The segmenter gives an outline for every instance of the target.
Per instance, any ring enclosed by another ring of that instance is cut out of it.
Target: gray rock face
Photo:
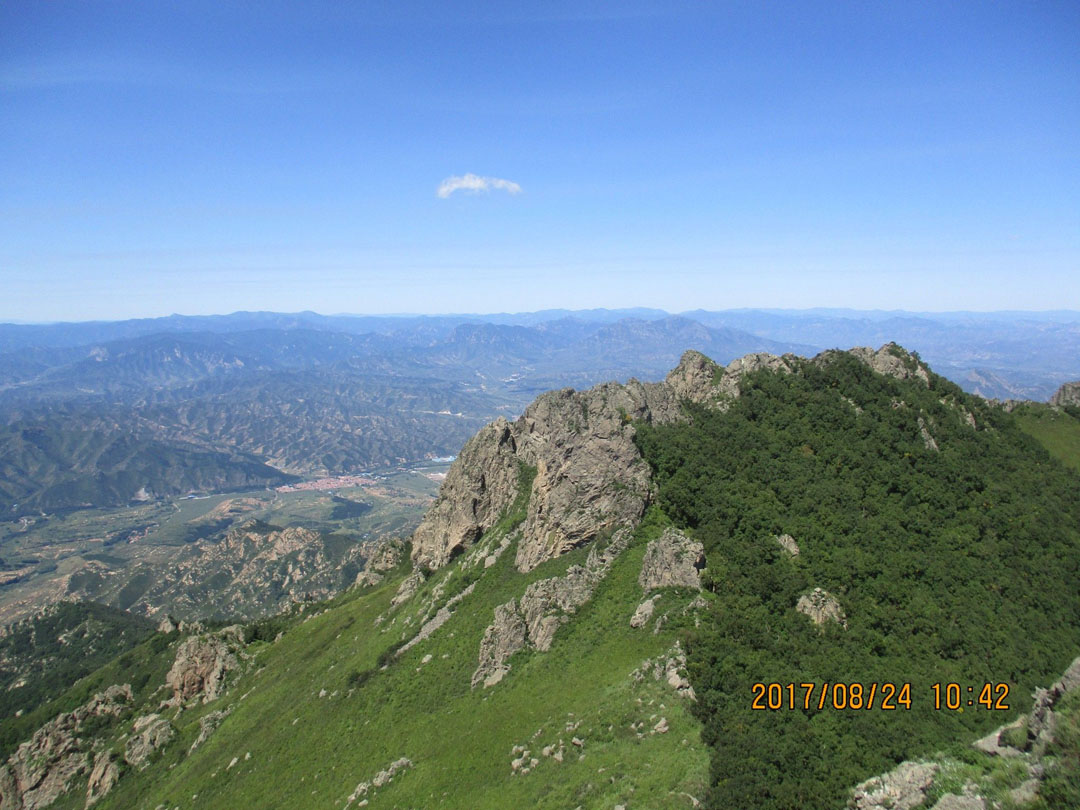
[[[158,714],[150,714],[138,718],[134,721],[132,734],[126,743],[124,758],[127,763],[139,769],[143,769],[148,766],[150,756],[157,750],[170,742],[175,735],[175,731],[167,719]]]
[[[86,744],[79,736],[84,722],[93,717],[118,716],[128,710],[132,697],[130,685],[117,686],[113,685],[71,712],[61,714],[40,728],[29,741],[21,744],[5,765],[0,766],[0,808],[18,810],[37,810],[48,806],[69,789],[73,780],[90,767]]]
[[[792,355],[778,356],[762,352],[750,354],[732,361],[725,369],[715,385],[717,393],[722,397],[738,397],[740,393],[739,383],[743,375],[764,369],[785,373],[790,373],[793,369],[791,361]],[[705,402],[704,398],[693,400]]]
[[[514,564],[523,572],[582,544],[638,522],[648,502],[650,474],[633,441],[635,420],[669,422],[684,419],[679,406],[680,397],[703,402],[714,395],[712,386],[715,364],[696,352],[688,352],[664,383],[646,384],[633,380],[624,385],[609,382],[581,392],[568,389],[542,394],[513,424],[501,419],[482,429],[466,446],[450,470],[437,499],[412,538],[414,562],[438,568],[493,526],[518,496],[519,472],[523,464],[536,469]]]
[[[505,663],[515,653],[525,647],[527,627],[514,599],[495,608],[494,621],[486,630],[480,646],[478,668],[474,673],[471,681],[473,688],[481,684],[485,687],[496,685],[507,673],[510,667]]]
[[[626,547],[631,536],[628,529],[615,534],[607,548],[602,551],[592,548],[584,566],[571,566],[564,576],[540,580],[528,586],[521,598],[496,607],[494,622],[486,630],[480,646],[478,666],[471,679],[473,689],[480,685],[488,687],[498,683],[509,671],[508,659],[515,653],[527,646],[542,652],[549,651],[558,628],[590,598],[596,586],[606,575],[613,561]]]
[[[776,538],[776,539],[780,546],[793,556],[798,556],[800,552],[799,546],[793,537],[789,534],[782,534]]]
[[[380,541],[366,562],[364,570],[368,572],[382,573],[393,569],[399,564],[404,554],[404,544],[397,538]]]
[[[173,703],[179,705],[200,697],[204,704],[216,699],[223,693],[226,674],[240,665],[236,654],[243,646],[242,630],[239,625],[233,625],[213,634],[192,636],[184,640],[179,647],[172,667],[166,677],[166,684],[173,689]]]
[[[927,791],[930,787],[939,768],[935,763],[904,762],[891,772],[870,779],[856,786],[848,806],[854,810],[910,810],[922,804]]]
[[[815,624],[822,625],[827,621],[834,621],[846,629],[847,625],[846,616],[839,603],[834,597],[820,588],[816,588],[811,593],[801,596],[797,602],[796,609],[800,612],[810,617]]]
[[[500,520],[518,496],[522,466],[535,469],[514,565],[522,572],[615,530],[635,527],[649,502],[651,481],[649,471],[633,442],[635,420],[665,423],[686,419],[680,404],[686,400],[723,411],[739,393],[742,376],[762,369],[790,373],[798,367],[798,359],[790,355],[750,354],[722,368],[698,352],[688,351],[663,383],[645,384],[632,380],[626,384],[606,383],[582,392],[567,389],[542,394],[516,421],[495,420],[468,441],[447,475],[437,499],[412,537],[414,564],[438,569],[471,545]],[[924,365],[893,343],[879,350],[853,349],[852,353],[875,370],[902,379],[915,378],[928,385],[929,377]],[[826,362],[838,352],[819,354],[818,362]]]
[[[403,580],[391,602],[391,606],[395,607],[411,598],[418,591],[425,580],[424,574],[418,568],[412,572]]]
[[[1036,689],[1034,695],[1034,704],[1028,719],[1028,742],[1025,750],[1031,750],[1040,755],[1053,739],[1055,720],[1054,708],[1060,699],[1080,687],[1080,656],[1070,664],[1061,678],[1047,689]]]
[[[359,801],[359,806],[366,806],[368,802],[367,796],[373,796],[376,790],[390,783],[397,774],[414,766],[412,761],[405,757],[401,757],[376,774],[372,779],[360,782],[354,791],[346,800],[345,806],[346,810],[355,802]]]
[[[920,435],[927,450],[934,452],[939,452],[938,444],[930,432],[928,425],[922,416],[919,416],[917,421],[919,427]]]
[[[933,810],[985,810],[986,806],[984,801],[981,797],[952,794],[946,794],[940,798],[938,802],[934,804]]]
[[[372,571],[364,571],[358,573],[354,582],[354,586],[362,588],[380,584],[384,578],[382,574]]]
[[[482,429],[467,442],[449,471],[436,500],[413,535],[413,560],[418,564],[437,568],[447,563],[451,556],[475,542],[483,532],[492,527],[517,496],[520,468],[514,431],[505,419],[500,418]]]
[[[700,570],[705,567],[704,547],[700,542],[694,541],[677,529],[669,528],[658,538],[650,541],[647,547],[639,577],[639,583],[646,592],[663,587],[683,587],[700,589]]]
[[[1049,400],[1050,404],[1060,407],[1069,406],[1080,406],[1080,381],[1063,384]]]
[[[876,351],[867,347],[856,347],[851,349],[849,353],[879,373],[901,380],[915,379],[929,387],[929,376],[927,368],[912,355],[895,343],[890,342]]]
[[[202,717],[199,722],[199,733],[189,750],[189,753],[197,748],[208,739],[211,734],[216,730],[228,715],[229,711],[216,711],[210,712]]]
[[[1023,727],[1026,721],[1024,716],[1015,721],[999,728],[990,734],[976,741],[973,745],[976,749],[993,756],[1010,757],[1020,756],[1022,752],[1005,741],[1009,732]]]
[[[631,628],[639,628],[648,623],[654,613],[656,600],[659,598],[659,593],[641,603],[636,609],[630,620],[630,624]]]
[[[119,770],[110,752],[104,751],[97,754],[95,758],[93,768],[89,777],[88,782],[85,807],[89,808],[110,792],[112,788],[119,779]]]

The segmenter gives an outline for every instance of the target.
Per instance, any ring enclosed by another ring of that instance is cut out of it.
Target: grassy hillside
[[[512,546],[487,570],[468,554],[433,575],[413,598],[397,608],[389,607],[404,569],[373,590],[350,592],[314,610],[253,625],[248,632],[251,661],[223,698],[172,717],[179,734],[147,772],[126,774],[99,808],[343,807],[355,788],[403,756],[414,764],[371,796],[371,806],[408,808],[609,807],[621,802],[650,807],[691,807],[690,796],[703,796],[710,756],[699,740],[700,727],[668,684],[650,677],[636,682],[630,674],[646,660],[669,652],[680,629],[692,622],[693,613],[681,614],[693,594],[669,589],[659,606],[673,615],[660,633],[629,627],[629,618],[643,597],[637,580],[646,543],[662,529],[655,520],[641,529],[587,604],[559,631],[549,653],[521,652],[511,659],[512,671],[495,687],[470,689],[481,639],[496,606],[520,595],[529,582],[562,574],[570,564],[584,562],[585,549],[547,563],[524,577],[513,568]],[[475,589],[458,603],[447,624],[397,658],[393,651],[418,630],[422,619],[474,581]],[[232,713],[203,745],[187,756],[203,714],[229,707]],[[515,746],[524,746],[538,762],[526,775],[511,769]],[[82,807],[82,791],[76,789],[54,806]],[[512,515],[484,539],[495,540],[514,526]],[[562,763],[542,752],[548,745],[562,752]],[[668,731],[651,731],[664,718]]]
[[[1080,471],[1080,412],[1076,408],[1060,409],[1053,408],[1047,405],[1033,403],[1019,406],[1013,413],[1019,427],[1026,433],[1038,440],[1053,457],[1075,470]]]

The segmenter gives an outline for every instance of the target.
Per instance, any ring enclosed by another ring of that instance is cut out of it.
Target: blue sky
[[[948,309],[1080,309],[1080,4],[1074,2],[706,3],[228,3],[120,3],[5,0],[0,15],[0,320],[111,318],[251,309],[356,312],[520,311],[551,307],[654,306],[673,310],[750,306]],[[503,188],[436,193],[445,180],[470,174],[507,181]]]

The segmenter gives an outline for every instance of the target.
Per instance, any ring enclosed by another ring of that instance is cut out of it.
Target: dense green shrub
[[[658,480],[658,504],[675,523],[692,531],[707,547],[709,586],[717,595],[711,620],[686,640],[705,738],[714,750],[712,807],[801,808],[840,806],[850,786],[901,761],[989,730],[1026,707],[1032,687],[1052,680],[1077,653],[1080,624],[1080,492],[1076,478],[1022,431],[1010,415],[992,409],[938,376],[928,386],[878,375],[849,355],[828,364],[800,361],[794,374],[759,372],[749,376],[726,412],[688,405],[690,423],[637,427],[637,442]],[[751,711],[751,685],[755,682],[911,682],[912,709]],[[930,684],[950,681],[972,686],[1001,681],[1011,685],[1011,713],[969,707],[964,711],[934,710]],[[849,618],[847,630],[831,622],[819,628],[794,609],[798,597],[818,586],[836,596]],[[782,532],[795,536],[802,553],[792,558],[775,540]],[[931,432],[939,451],[926,447],[919,421]],[[974,414],[978,429],[969,426],[963,409]]]

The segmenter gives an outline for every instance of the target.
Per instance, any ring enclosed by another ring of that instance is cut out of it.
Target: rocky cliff
[[[1052,396],[1049,401],[1051,405],[1060,407],[1071,406],[1080,406],[1080,381],[1063,384]]]
[[[413,560],[417,566],[437,568],[474,543],[505,514],[519,495],[519,481],[528,481],[532,472],[526,517],[516,554],[516,566],[523,573],[576,547],[637,524],[650,500],[650,474],[634,442],[634,421],[665,423],[685,419],[681,405],[684,401],[720,409],[739,393],[739,382],[743,375],[763,369],[790,373],[800,360],[792,355],[749,354],[723,367],[696,351],[686,351],[675,369],[661,383],[606,383],[584,391],[565,389],[543,394],[513,423],[501,418],[485,427],[468,441],[449,472],[436,501],[413,536]],[[855,348],[848,353],[881,374],[928,383],[928,371],[918,358],[891,342],[879,349]],[[828,350],[812,361],[826,364],[842,352]]]

